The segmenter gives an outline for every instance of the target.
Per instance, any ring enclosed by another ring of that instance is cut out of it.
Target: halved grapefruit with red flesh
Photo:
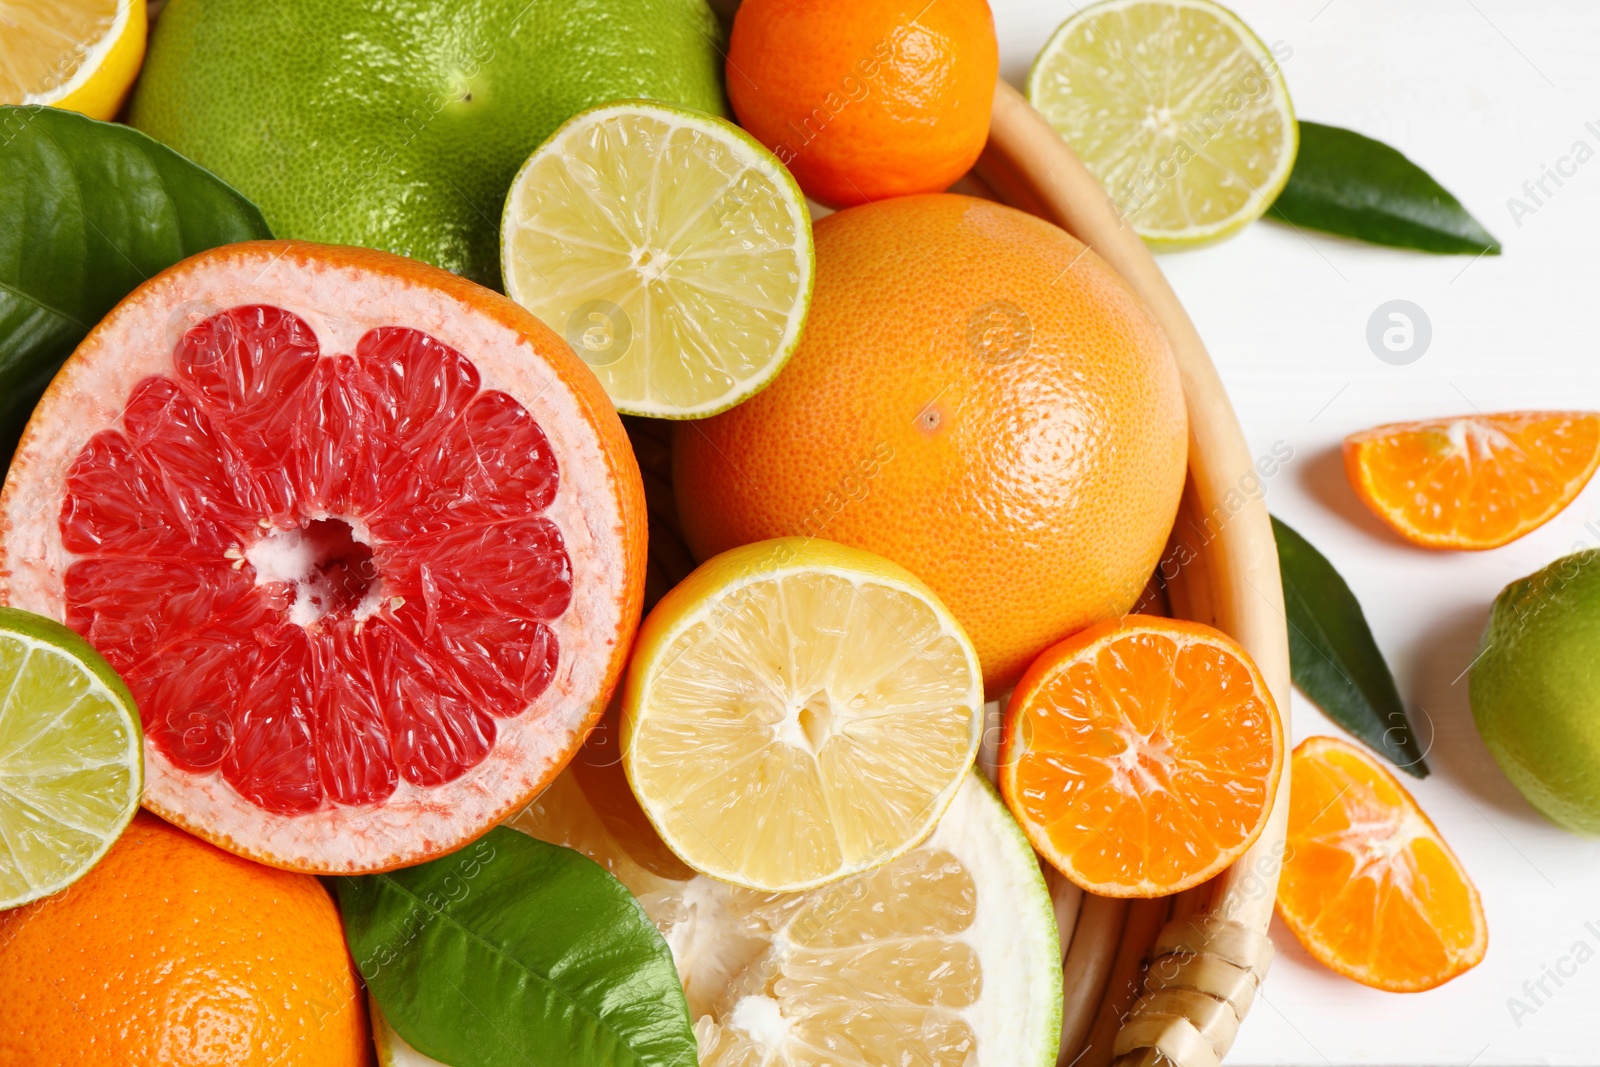
[[[0,601],[58,618],[86,636],[127,680],[145,721],[146,807],[221,846],[264,862],[307,871],[350,873],[412,864],[463,845],[524,803],[563,767],[606,705],[639,622],[645,555],[644,491],[626,435],[597,379],[548,328],[510,301],[457,277],[387,253],[286,241],[227,246],[189,259],[142,286],[92,332],[59,374],[32,417],[0,497]]]

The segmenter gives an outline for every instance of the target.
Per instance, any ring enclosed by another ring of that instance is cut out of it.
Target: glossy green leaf
[[[696,1067],[697,1051],[684,994],[667,944],[626,888],[602,867],[578,853],[500,826],[476,843],[439,860],[389,873],[337,879],[337,891],[351,954],[389,1024],[417,1051],[456,1067]]]
[[[1274,517],[1272,521],[1278,552],[1288,620],[1292,678],[1296,686],[1342,727],[1407,773],[1422,779],[1429,772],[1392,676],[1353,592],[1327,559],[1294,530]]]
[[[1270,218],[1379,245],[1409,248],[1437,254],[1500,254],[1501,244],[1441,185],[1397,150],[1381,142],[1342,128],[1301,120],[1298,156],[1288,181],[1269,212]]]
[[[272,236],[257,207],[207,171],[134,129],[54,108],[0,106],[0,456],[9,456],[39,396],[59,367],[88,331],[123,297],[148,278],[184,258],[216,245]]]

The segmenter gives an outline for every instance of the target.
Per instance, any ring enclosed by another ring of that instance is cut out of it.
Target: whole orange
[[[976,646],[990,693],[1013,683],[1036,654],[1072,632],[1130,609],[1158,561],[1176,512],[1186,470],[1187,422],[1177,370],[1166,340],[1140,301],[1100,258],[1058,227],[1015,209],[965,196],[938,194],[888,200],[839,212],[815,224],[816,286],[802,344],[772,386],[713,419],[679,425],[674,438],[674,482],[687,543],[701,560],[732,546],[781,535],[817,536],[872,550],[902,565],[929,584],[962,623]]]
[[[834,207],[945,189],[970,168],[985,144],[998,68],[998,52],[992,17],[985,0],[745,0],[735,16],[726,65],[727,92],[740,123],[779,157],[809,197]]]
[[[0,1063],[132,1067],[343,1067],[370,1062],[365,1012],[335,906],[324,887],[311,876],[268,868],[220,850],[142,812],[96,868],[65,892],[0,915]]]

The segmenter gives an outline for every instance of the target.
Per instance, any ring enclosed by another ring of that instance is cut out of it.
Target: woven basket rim
[[[1200,336],[1154,258],[1074,152],[1017,90],[1002,81],[996,87],[989,140],[966,185],[1055,223],[1084,242],[1112,267],[1150,309],[1174,351],[1190,416],[1189,474],[1175,537],[1188,543],[1191,558],[1170,586],[1175,614],[1213,624],[1240,642],[1254,658],[1280,711],[1286,744],[1290,733],[1290,675],[1286,620],[1275,544],[1258,474],[1231,403]],[[1290,776],[1287,757],[1271,816],[1257,843],[1211,883],[1175,897],[1130,902],[1083,896],[1079,909],[1058,898],[1058,913],[1073,932],[1064,964],[1068,982],[1061,1061],[1083,1067],[1176,1064],[1180,1067],[1212,1067],[1224,1057],[1271,959],[1270,922],[1286,835]]]

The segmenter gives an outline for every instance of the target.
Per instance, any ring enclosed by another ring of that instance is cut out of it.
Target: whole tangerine
[[[726,64],[727,93],[740,123],[780,158],[810,198],[837,208],[889,197],[944,190],[971,167],[985,144],[998,68],[998,50],[992,16],[985,0],[745,0],[735,16]]]
[[[84,1067],[356,1067],[370,1062],[366,1015],[334,902],[315,877],[269,868],[232,855],[141,812],[101,862],[67,891],[0,915],[0,1064],[75,1064]]]
[[[802,343],[774,384],[744,403],[711,419],[679,425],[674,441],[674,481],[685,540],[700,560],[737,545],[784,535],[817,536],[867,549],[903,565],[932,587],[973,638],[991,694],[1014,682],[1037,653],[1077,630],[1130,609],[1159,559],[1175,516],[1186,473],[1187,421],[1177,368],[1163,333],[1118,275],[1082,243],[1045,220],[986,200],[936,193],[843,210],[816,223],[816,291]]]

